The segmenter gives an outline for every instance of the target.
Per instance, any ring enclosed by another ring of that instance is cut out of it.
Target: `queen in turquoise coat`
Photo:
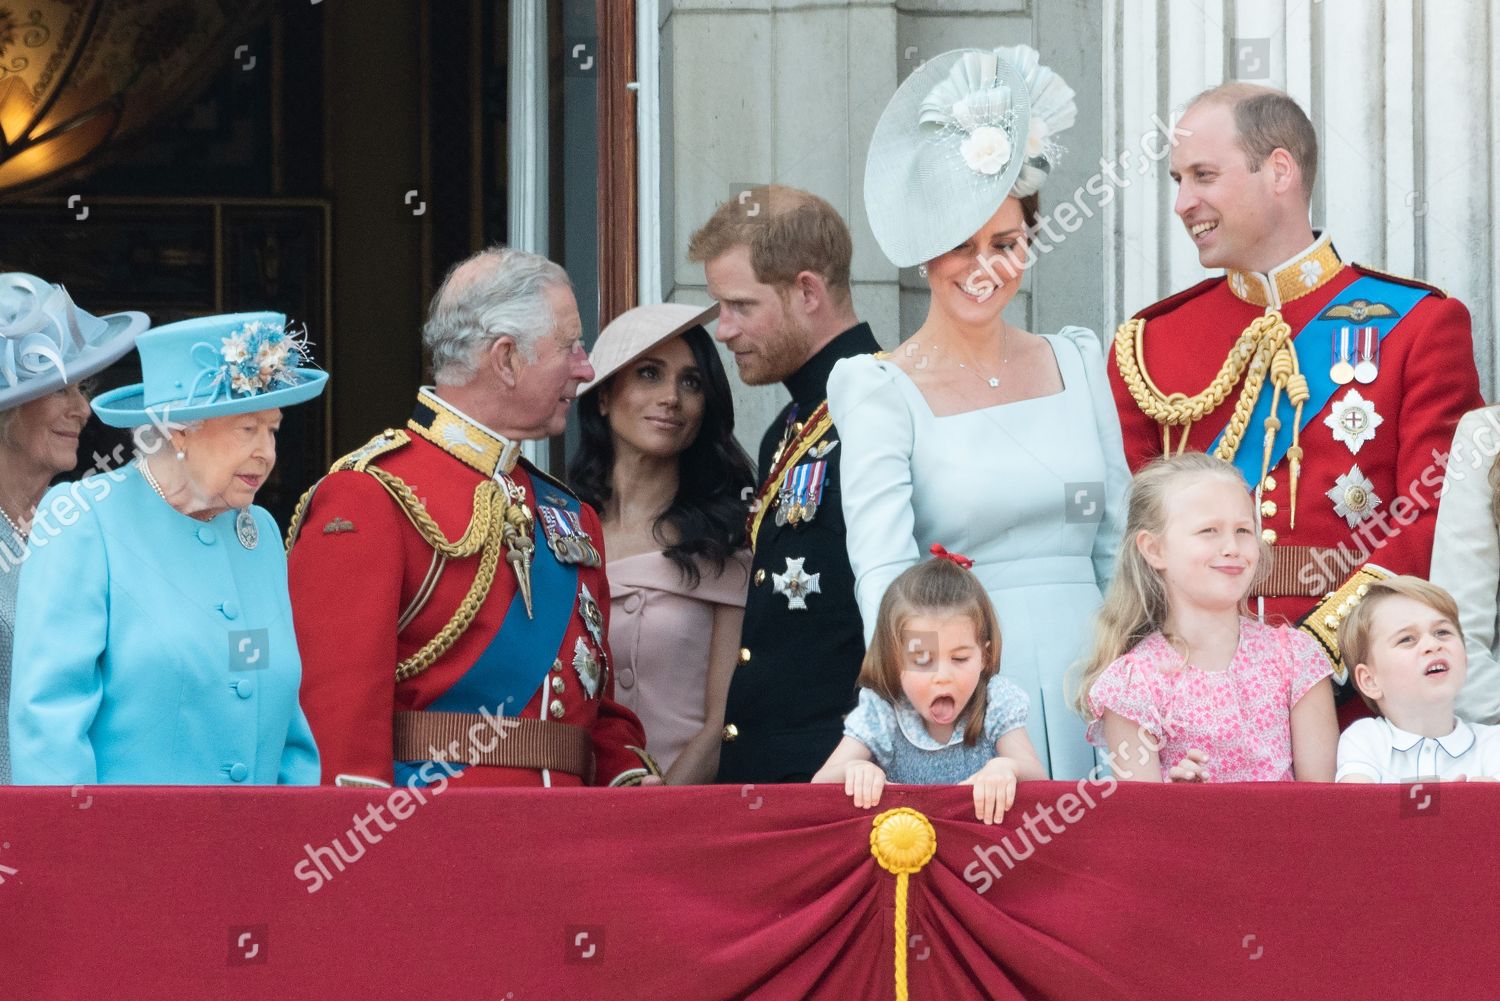
[[[97,397],[93,409],[108,425],[143,428],[144,453],[126,468],[52,488],[37,509],[19,587],[9,716],[13,778],[17,784],[317,784],[320,774],[318,752],[298,697],[301,672],[280,535],[270,514],[251,502],[273,467],[281,407],[311,399],[323,390],[327,374],[296,364],[305,360],[305,342],[287,332],[284,316],[265,313],[202,318],[158,328],[137,340],[145,382]]]

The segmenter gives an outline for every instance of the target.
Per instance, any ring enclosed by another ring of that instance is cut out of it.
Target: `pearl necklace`
[[[165,501],[167,500],[165,493],[151,471],[145,458],[142,457],[137,460],[137,464],[141,471],[143,477],[147,483],[158,496]]]
[[[13,520],[5,510],[3,506],[0,506],[0,516],[15,534],[17,538],[24,541],[28,538],[28,533],[22,530],[15,520]]]

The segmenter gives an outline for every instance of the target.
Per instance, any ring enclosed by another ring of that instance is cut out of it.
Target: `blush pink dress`
[[[699,560],[700,581],[689,587],[675,564],[659,551],[606,561],[610,591],[609,643],[614,670],[616,700],[638,716],[646,732],[648,748],[664,771],[668,769],[689,740],[701,730],[705,721],[705,694],[715,606],[724,605],[743,608],[748,590],[750,553],[744,549],[727,560],[722,573],[716,573],[712,564]]]
[[[1272,627],[1250,618],[1242,618],[1239,644],[1231,663],[1224,671],[1207,671],[1185,663],[1160,632],[1154,632],[1104,670],[1088,693],[1093,719],[1088,728],[1089,742],[1105,748],[1102,719],[1105,708],[1139,725],[1152,743],[1158,744],[1162,777],[1193,748],[1206,752],[1208,781],[1293,781],[1290,716],[1293,705],[1331,673],[1331,664],[1315,640],[1290,626]]]

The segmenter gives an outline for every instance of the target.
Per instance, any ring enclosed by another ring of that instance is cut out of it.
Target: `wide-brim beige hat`
[[[613,320],[601,333],[590,355],[590,362],[595,372],[595,379],[579,388],[579,395],[595,389],[619,370],[660,344],[672,339],[697,326],[705,326],[718,317],[719,303],[706,307],[673,303],[661,303],[634,307]]]

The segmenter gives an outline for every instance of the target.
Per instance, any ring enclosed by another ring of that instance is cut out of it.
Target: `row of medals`
[[[1356,381],[1362,384],[1374,383],[1378,373],[1380,336],[1376,327],[1353,328],[1345,326],[1331,333],[1331,354],[1333,358],[1329,373],[1332,381],[1341,386]]]

